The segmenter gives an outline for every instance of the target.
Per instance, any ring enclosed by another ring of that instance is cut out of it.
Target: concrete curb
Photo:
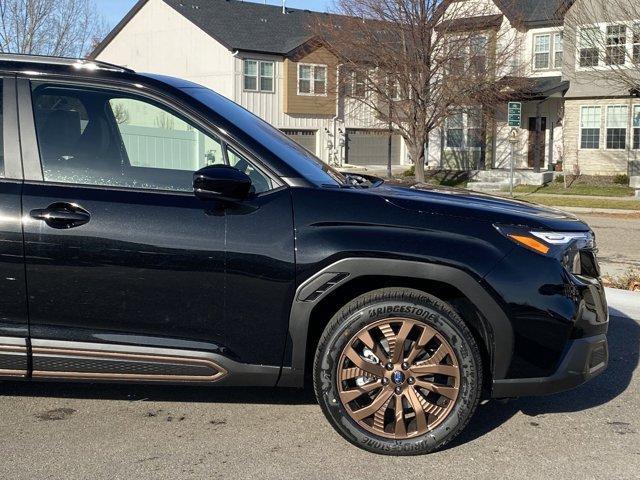
[[[596,214],[619,215],[635,215],[640,214],[640,210],[616,209],[598,208],[580,207],[554,206],[550,206],[556,209],[561,210],[572,213],[581,214]]]
[[[607,288],[605,289],[610,315],[612,316],[629,318],[640,322],[640,292],[635,292],[619,289]]]

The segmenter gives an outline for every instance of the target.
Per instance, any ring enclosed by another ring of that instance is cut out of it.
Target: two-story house
[[[619,81],[614,73],[619,69],[636,70],[640,60],[640,12],[634,17],[632,7],[618,13],[614,10],[624,4],[599,0],[476,0],[489,6],[482,18],[474,20],[479,32],[501,31],[499,38],[513,43],[520,52],[514,56],[514,71],[528,80],[527,92],[512,98],[523,102],[522,122],[517,132],[515,163],[523,180],[538,183],[544,178],[530,175],[527,169],[551,170],[559,163],[568,174],[607,175],[630,174],[632,184],[640,185],[640,98],[628,85]],[[459,113],[447,121],[440,131],[434,134],[429,159],[430,165],[455,168],[460,158],[468,158],[479,148],[466,140],[475,126],[465,114]],[[494,171],[480,173],[477,178],[495,180],[493,187],[505,178],[510,161],[509,128],[504,104],[487,127],[483,167]],[[467,26],[470,19],[457,19]]]
[[[409,163],[401,137],[390,133],[386,125],[380,125],[373,113],[365,108],[353,108],[353,103],[339,95],[337,86],[339,70],[336,57],[316,41],[317,34],[314,30],[319,13],[235,0],[139,0],[135,6],[94,51],[90,57],[135,69],[184,78],[209,87],[246,108],[281,130],[323,160],[336,164],[383,166],[387,164],[389,135],[392,136],[391,160],[396,170],[405,170]]]
[[[491,112],[484,124],[484,141],[477,142],[478,116],[466,109],[453,113],[431,137],[428,161],[431,168],[467,168],[491,171],[477,175],[479,180],[494,180],[488,189],[500,188],[500,181],[505,179],[511,161],[512,147],[510,140],[513,130],[507,122],[507,100],[522,102],[521,124],[515,131],[515,163],[520,179],[532,183],[541,183],[551,175],[537,174],[533,170],[543,172],[553,169],[556,162],[562,160],[563,110],[563,96],[570,84],[562,77],[563,59],[563,19],[556,14],[558,0],[475,0],[481,7],[466,9],[456,9],[456,18],[447,20],[450,33],[455,22],[468,31],[472,27],[478,35],[486,37],[484,45],[492,45],[497,50],[486,54],[509,56],[495,72],[496,78],[511,78],[519,89],[511,96],[505,91],[505,101],[498,105],[489,105]],[[465,18],[464,13],[469,11],[469,17]]]
[[[564,150],[566,169],[584,174],[629,174],[633,183],[640,189],[640,101],[638,90],[629,83],[640,85],[640,12],[637,0],[630,0],[628,4],[616,1],[576,0],[568,3],[564,19],[566,33],[571,36],[571,47],[565,56],[563,76],[570,80],[570,86],[564,97],[564,119],[565,123]],[[637,81],[628,83],[621,81],[620,75],[636,77]]]

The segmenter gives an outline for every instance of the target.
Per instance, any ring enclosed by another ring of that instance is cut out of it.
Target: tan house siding
[[[624,174],[628,172],[630,163],[640,159],[640,151],[633,150],[633,134],[631,117],[634,105],[640,105],[640,100],[627,98],[610,98],[606,99],[565,99],[564,132],[564,170],[568,173],[575,173],[576,165],[581,174],[592,175],[603,175]],[[629,121],[627,126],[626,149],[622,150],[606,150],[606,107],[610,105],[629,105]],[[601,106],[600,131],[600,149],[580,149],[580,114],[582,106]]]
[[[336,79],[337,59],[330,51],[323,47],[320,47],[302,57],[295,59],[298,61],[293,61],[289,59],[285,59],[284,66],[285,77],[284,88],[284,112],[288,114],[303,114],[326,115],[334,116],[336,113]],[[326,95],[298,95],[298,66],[300,63],[304,64],[327,65],[327,91]]]

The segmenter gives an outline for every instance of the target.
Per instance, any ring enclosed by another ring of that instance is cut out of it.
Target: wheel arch
[[[331,317],[345,304],[363,293],[383,287],[404,287],[424,291],[451,303],[461,315],[476,337],[484,360],[488,360],[485,379],[490,380],[504,378],[510,362],[513,348],[513,329],[504,311],[487,290],[470,274],[458,268],[445,265],[394,259],[368,258],[346,258],[327,266],[302,283],[296,291],[290,315],[287,343],[279,386],[299,387],[303,385],[307,366],[313,357],[314,345]]]

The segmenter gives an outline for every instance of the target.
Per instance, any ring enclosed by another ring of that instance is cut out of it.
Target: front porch
[[[481,118],[471,114],[473,109],[456,114],[452,119],[448,119],[442,129],[432,135],[429,148],[428,167],[438,169],[493,171],[508,170],[511,164],[512,156],[511,132],[513,128],[508,125],[506,106],[506,104],[491,108],[483,107]],[[537,172],[552,171],[558,169],[563,160],[563,96],[569,84],[559,76],[528,79],[529,84],[526,90],[512,100],[522,102],[522,116],[520,126],[516,128],[516,142],[514,150],[514,167],[519,170]],[[537,182],[538,175],[533,177],[525,175],[520,178],[523,183],[532,181]]]

